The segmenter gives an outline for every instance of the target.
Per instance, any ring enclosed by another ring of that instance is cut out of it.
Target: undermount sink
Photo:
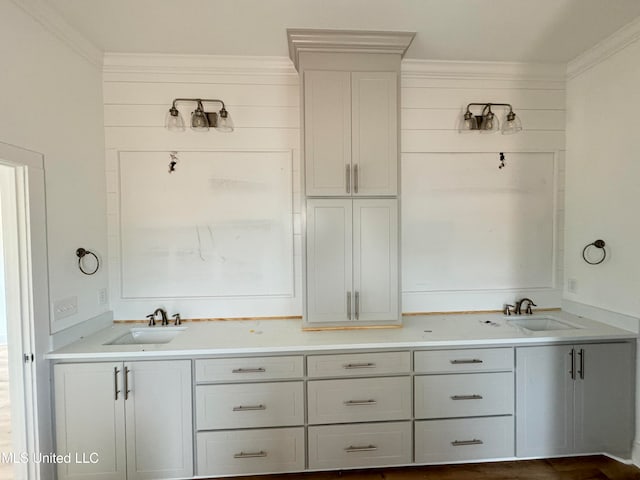
[[[123,345],[146,344],[167,344],[188,327],[163,327],[159,326],[155,327],[131,328],[127,333],[118,337],[114,340],[106,343],[103,345]]]
[[[550,317],[535,317],[531,318],[525,318],[509,319],[507,322],[522,328],[533,331],[545,331],[566,330],[579,328],[575,326],[555,319]]]

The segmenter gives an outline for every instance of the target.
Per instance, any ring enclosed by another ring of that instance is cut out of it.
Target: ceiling
[[[636,0],[48,0],[50,4],[74,27],[104,52],[279,56],[288,56],[286,28],[310,28],[415,31],[417,35],[407,53],[406,58],[441,60],[540,62],[567,62],[608,36],[640,15],[640,1]]]

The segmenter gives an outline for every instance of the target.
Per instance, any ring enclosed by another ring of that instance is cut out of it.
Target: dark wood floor
[[[347,471],[261,476],[239,477],[243,480],[640,480],[640,471],[637,467],[621,463],[604,456],[579,457],[539,460],[437,466]]]

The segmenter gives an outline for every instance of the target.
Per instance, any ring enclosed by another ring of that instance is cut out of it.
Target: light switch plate
[[[78,313],[78,301],[77,296],[66,298],[55,301],[53,306],[54,312],[54,320],[59,320],[63,318],[69,317]]]

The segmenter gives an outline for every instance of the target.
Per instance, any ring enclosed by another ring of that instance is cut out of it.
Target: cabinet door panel
[[[126,478],[126,461],[123,387],[121,374],[123,369],[122,363],[89,363],[54,365],[56,430],[57,453],[63,455],[70,453],[74,460],[76,454],[86,454],[88,459],[91,453],[96,452],[99,456],[99,463],[62,463],[58,465],[58,479],[63,480],[69,479],[88,480],[117,480]],[[116,390],[121,390],[116,401]]]
[[[516,348],[516,375],[517,457],[535,456],[547,456],[569,454],[573,452],[573,380],[570,375],[572,346],[550,346],[522,347]]]
[[[631,452],[634,431],[633,426],[633,387],[634,383],[633,368],[633,346],[629,343],[614,343],[610,344],[595,344],[576,346],[577,358],[577,376],[575,384],[576,453],[608,452],[626,459]]]
[[[307,323],[349,321],[348,295],[352,290],[352,201],[348,199],[312,199],[307,201]]]
[[[355,319],[363,322],[382,321],[397,321],[399,317],[398,296],[398,222],[397,201],[390,199],[356,199],[353,203],[354,212],[353,216],[354,284],[354,303]]]
[[[351,163],[351,89],[349,72],[329,71],[304,71],[304,128],[306,196],[331,196],[347,194],[347,178],[346,169]]]
[[[174,360],[170,361],[143,361],[126,363],[125,368],[129,369],[128,385],[130,390],[126,404],[127,480],[144,479],[155,480],[165,478],[181,478],[193,476],[193,469],[191,379],[191,365],[189,360]]]
[[[352,72],[352,134],[353,150],[352,161],[354,172],[354,195],[397,195],[398,146],[397,142],[398,130],[398,107],[397,72]]]

